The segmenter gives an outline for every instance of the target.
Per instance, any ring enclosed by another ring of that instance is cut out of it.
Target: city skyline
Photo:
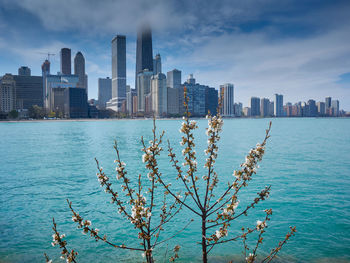
[[[349,37],[346,33],[349,28],[349,19],[345,15],[350,9],[349,4],[343,1],[305,3],[298,5],[293,1],[283,4],[271,1],[265,7],[255,3],[255,14],[249,11],[252,4],[244,5],[237,3],[234,9],[229,8],[220,21],[214,24],[212,17],[207,23],[199,22],[199,16],[205,16],[210,11],[204,11],[199,15],[191,13],[189,4],[182,4],[179,9],[183,11],[183,19],[187,24],[182,21],[177,25],[167,22],[160,26],[160,14],[151,13],[155,16],[150,21],[153,31],[153,46],[154,54],[161,53],[163,72],[167,72],[175,68],[182,70],[183,76],[182,83],[189,73],[194,73],[199,82],[219,89],[220,85],[227,82],[235,85],[235,99],[248,106],[251,96],[272,98],[275,93],[283,94],[285,102],[307,101],[311,98],[317,101],[322,101],[328,96],[340,100],[343,110],[350,110],[349,94],[350,72],[349,58],[350,50],[348,43]],[[97,98],[98,78],[111,77],[110,60],[110,41],[117,34],[126,34],[127,84],[134,88],[137,23],[127,26],[125,21],[115,26],[107,24],[105,30],[101,19],[96,24],[86,35],[87,28],[79,24],[62,26],[55,16],[49,24],[42,23],[44,16],[51,15],[36,12],[25,2],[12,2],[0,0],[0,26],[8,29],[8,37],[1,37],[0,52],[0,75],[7,73],[15,74],[20,66],[28,66],[32,71],[32,75],[41,76],[40,66],[46,57],[38,52],[52,52],[57,54],[51,58],[51,74],[56,74],[60,67],[59,50],[63,47],[71,47],[72,55],[80,51],[84,54],[86,62],[86,72],[89,76],[89,98]],[[96,10],[98,15],[106,11],[112,5],[108,2],[103,2],[104,6],[97,5]],[[173,9],[175,4],[170,1],[160,5],[161,10],[169,8],[166,14]],[[21,28],[24,23],[33,25],[25,33]],[[224,1],[215,7],[221,10],[229,5]],[[323,14],[329,18],[328,24],[321,20]],[[73,5],[71,12],[67,13],[68,19],[76,10]],[[69,7],[64,2],[59,8],[65,10]],[[332,18],[337,18],[338,23],[332,22]],[[171,33],[166,33],[165,29],[172,29]],[[276,11],[275,15],[271,15],[271,11]],[[188,20],[192,14],[194,20]],[[41,39],[35,38],[40,33]],[[88,2],[86,9],[91,8]],[[73,36],[66,38],[73,32]],[[174,13],[180,17],[179,12]]]

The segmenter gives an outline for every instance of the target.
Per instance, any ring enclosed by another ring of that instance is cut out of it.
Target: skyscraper
[[[144,70],[138,74],[137,81],[137,88],[138,86],[136,93],[137,91],[138,105],[138,111],[141,112],[146,112],[146,106],[145,104],[146,96],[150,94],[151,90],[150,86],[151,80],[152,74],[153,76],[153,71],[148,71],[150,70],[146,69]]]
[[[123,35],[118,35],[112,39],[112,99],[116,104],[114,110],[120,112],[122,103],[126,100],[126,37]]]
[[[222,85],[220,85],[220,95],[222,99],[222,105],[221,112],[223,116],[233,117],[234,115],[234,85],[229,83]]]
[[[26,66],[23,66],[19,68],[18,71],[18,75],[21,76],[31,76],[31,72],[30,68]]]
[[[157,73],[162,73],[161,57],[159,53],[155,56],[155,57],[153,61],[153,67],[154,75],[159,74]]]
[[[137,36],[136,57],[136,63],[135,82],[135,86],[137,90],[138,88],[137,84],[138,86],[137,80],[138,74],[142,72],[143,70],[147,69],[151,72],[153,72],[153,57],[152,40],[152,36],[151,29],[147,26],[140,29]]]
[[[86,78],[85,71],[85,60],[83,55],[79,50],[76,55],[74,59],[74,74],[78,76],[79,80],[78,85],[79,88],[84,88],[86,91],[87,92]]]
[[[331,102],[332,116],[339,116],[339,100],[332,100]]]
[[[325,111],[326,115],[332,115],[330,114],[331,112],[330,113],[331,108],[331,101],[332,101],[331,97],[326,97],[325,100]]]
[[[274,113],[275,117],[282,117],[283,115],[283,95],[278,94],[274,94]]]
[[[160,117],[161,116],[165,116],[167,113],[167,92],[166,81],[166,77],[164,74],[160,73],[152,76],[151,80],[151,84],[152,100],[151,98],[152,104],[152,110],[156,116]]]
[[[174,70],[167,72],[167,87],[174,88],[180,88],[181,84],[181,71],[176,69],[172,69]]]
[[[266,117],[269,116],[270,110],[270,103],[269,99],[265,98],[261,98],[260,103],[260,113],[262,117]]]
[[[253,117],[260,116],[260,99],[257,97],[251,97],[251,116]]]
[[[108,77],[106,78],[99,78],[98,81],[98,106],[100,109],[104,109],[106,107],[106,103],[112,98],[112,82],[110,78]]]
[[[71,75],[71,49],[67,48],[62,48],[60,52],[60,62],[61,74],[64,75]]]

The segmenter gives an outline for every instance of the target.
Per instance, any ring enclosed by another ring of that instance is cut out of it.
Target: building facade
[[[115,111],[121,111],[121,107],[123,103],[126,99],[126,37],[122,35],[117,35],[112,41],[112,101],[110,105],[110,108]]]
[[[160,73],[162,73],[162,69],[161,58],[160,54],[158,53],[155,57],[153,61],[153,69],[154,75],[156,75]]]
[[[167,94],[166,80],[166,76],[162,73],[158,73],[157,75],[153,75],[151,79],[151,92],[152,96],[151,100],[152,104],[152,110],[155,116],[160,117],[165,117],[167,114],[167,107],[168,109],[167,103],[168,99]]]
[[[99,78],[98,81],[98,108],[100,109],[104,109],[106,108],[106,104],[112,97],[112,80],[108,77],[106,78]]]
[[[151,72],[153,72],[153,58],[152,37],[152,33],[150,27],[146,26],[141,28],[138,32],[137,38],[136,53],[136,62],[135,83],[135,87],[139,95],[138,88],[138,84],[137,80],[139,73],[141,73],[146,69]]]
[[[174,69],[171,71],[167,72],[167,87],[173,88],[177,88],[177,89],[181,87],[182,79],[181,81],[181,76],[182,72],[180,70]]]
[[[283,117],[284,113],[283,115],[283,95],[279,94],[274,94],[274,116],[277,117]]]
[[[63,75],[71,75],[71,49],[67,48],[62,48],[60,52],[60,73]]]
[[[76,55],[74,59],[74,74],[78,76],[79,80],[78,85],[79,88],[83,88],[85,89],[87,94],[88,94],[87,83],[87,76],[85,73],[85,59],[82,53],[79,50]]]
[[[226,83],[228,84],[220,85],[220,96],[222,99],[222,105],[221,112],[222,116],[227,117],[234,117],[234,85],[229,83]]]
[[[4,112],[7,113],[15,109],[16,107],[16,94],[15,81],[12,74],[6,74],[1,78],[0,85],[0,112]]]
[[[251,112],[250,116],[255,117],[260,116],[260,99],[257,97],[251,97],[250,106]]]

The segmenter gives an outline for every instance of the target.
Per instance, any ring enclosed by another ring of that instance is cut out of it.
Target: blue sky
[[[176,0],[172,1],[160,0],[103,0],[99,1],[85,0],[45,0],[0,0],[0,75],[7,73],[16,74],[18,67],[25,65],[31,67],[33,75],[41,75],[41,65],[46,56],[39,52],[51,52],[57,54],[51,60],[51,73],[59,71],[59,50],[63,47],[71,47],[73,55],[80,50],[86,58],[86,70],[89,77],[89,98],[97,98],[97,78],[111,75],[111,52],[110,41],[117,34],[125,34],[127,38],[127,82],[133,87],[135,78],[136,30],[144,22],[152,24],[154,55],[159,52],[162,58],[163,72],[176,68],[182,70],[183,82],[191,72],[199,83],[218,88],[220,84],[229,82],[235,84],[235,101],[243,102],[244,106],[249,106],[249,97],[254,96],[272,98],[274,93],[283,93],[285,102],[306,101],[310,98],[323,101],[327,95],[340,100],[340,107],[350,111],[350,1],[343,1],[253,0],[244,0],[201,0]]]

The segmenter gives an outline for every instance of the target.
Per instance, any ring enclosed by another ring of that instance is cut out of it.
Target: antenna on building
[[[56,54],[48,52],[38,52],[36,53],[43,54],[47,55],[47,60],[50,61],[50,56],[52,56],[56,55]]]

